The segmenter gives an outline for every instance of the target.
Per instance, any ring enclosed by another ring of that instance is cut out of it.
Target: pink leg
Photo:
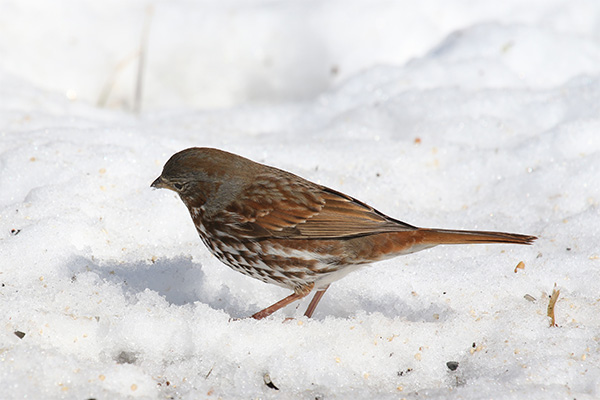
[[[302,298],[308,295],[312,290],[315,284],[311,284],[297,290],[292,294],[272,305],[252,315],[252,318],[259,320],[264,318],[293,302]]]
[[[313,313],[315,310],[319,302],[325,293],[326,289],[327,290],[329,286],[328,284],[325,288],[321,289],[320,289],[316,292],[307,309],[304,315],[309,318],[311,318]]]

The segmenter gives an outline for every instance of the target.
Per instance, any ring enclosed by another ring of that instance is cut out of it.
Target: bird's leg
[[[323,288],[318,290],[313,297],[304,315],[309,318],[311,318],[313,313],[315,310],[319,302],[325,293],[326,290],[328,289],[329,285],[328,285]]]
[[[252,315],[252,318],[259,320],[264,318],[293,302],[302,298],[308,295],[312,290],[314,286],[314,282],[296,289],[293,294],[292,294],[272,305]]]

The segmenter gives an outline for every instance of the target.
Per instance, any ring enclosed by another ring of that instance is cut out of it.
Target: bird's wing
[[[275,179],[270,176],[256,177],[253,183],[244,190],[238,200],[226,207],[225,212],[237,221],[229,228],[250,239],[270,237],[293,239],[332,239],[395,231],[414,230],[412,226],[390,218],[361,202],[334,190],[293,177],[279,176]]]

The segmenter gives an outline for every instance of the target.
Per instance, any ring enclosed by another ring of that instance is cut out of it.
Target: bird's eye
[[[174,183],[173,185],[177,190],[181,190],[183,187],[183,185],[179,183]]]

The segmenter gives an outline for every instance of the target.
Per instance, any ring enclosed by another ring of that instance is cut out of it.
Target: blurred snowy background
[[[591,399],[600,398],[600,1],[592,0],[259,1],[4,0],[0,4],[0,374],[1,398],[136,399],[274,398]],[[229,320],[250,315],[289,293],[231,271],[208,253],[196,234],[186,209],[173,193],[148,188],[171,154],[190,146],[213,146],[276,166],[357,197],[389,215],[417,226],[512,231],[541,237],[533,246],[476,246],[440,247],[366,267],[331,286],[311,321],[300,317],[307,303],[290,306],[265,321]],[[555,308],[558,327],[550,328],[546,307],[555,283],[561,294]]]

